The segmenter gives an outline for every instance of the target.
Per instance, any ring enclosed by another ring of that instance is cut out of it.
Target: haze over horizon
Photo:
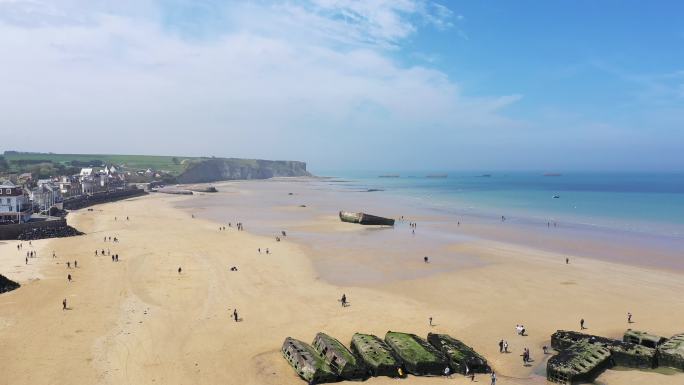
[[[684,3],[670,0],[647,5],[637,1],[485,2],[411,0],[199,1],[177,0],[168,1],[0,0],[0,138],[0,150],[70,153],[109,153],[305,160],[311,170],[561,170],[682,171],[684,134]]]

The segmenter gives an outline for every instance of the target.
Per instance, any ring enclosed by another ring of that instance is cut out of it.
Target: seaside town
[[[119,171],[119,167],[109,164],[105,164],[100,167],[83,167],[78,174],[68,175],[57,175],[46,178],[38,178],[29,172],[17,173],[0,173],[0,227],[0,239],[10,236],[21,239],[66,235],[70,233],[64,218],[68,209],[75,209],[98,203],[139,195],[150,189],[163,184],[155,179],[161,177],[160,173],[149,169],[134,171],[136,178],[131,178],[131,171]],[[134,183],[130,179],[150,181]],[[20,231],[19,236],[15,231]]]

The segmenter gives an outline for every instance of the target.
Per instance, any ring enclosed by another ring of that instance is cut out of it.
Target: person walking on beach
[[[25,263],[27,266],[28,262],[28,257],[26,257],[25,259]]]
[[[78,268],[78,264],[76,259],[74,262],[74,267],[77,268]]]
[[[495,385],[496,383],[497,378],[496,375],[494,371],[493,370],[490,377],[491,379],[491,385]]]
[[[63,310],[66,310],[67,308],[67,299],[65,299],[67,298],[63,299],[62,303],[63,307]]]
[[[504,345],[503,343],[504,349],[504,353],[508,353],[508,348],[509,346],[507,341],[504,341]]]
[[[567,265],[568,263],[569,265],[569,259],[567,256],[565,260]]]
[[[182,270],[182,268],[180,267],[178,267],[178,274],[181,274]]]
[[[627,320],[630,325],[632,322],[632,314],[633,313],[629,312],[627,314]]]
[[[584,324],[585,322],[583,318],[580,320],[580,324],[581,330],[584,330],[585,329]]]
[[[238,314],[237,309],[234,309],[233,313],[233,317],[235,322],[238,322]]]
[[[70,263],[71,262],[67,262],[67,268],[71,268]]]
[[[341,303],[342,307],[346,307],[347,301],[346,294],[343,293],[342,297],[341,298]]]
[[[71,282],[72,278],[71,274],[68,274],[67,279],[68,277],[68,282]]]
[[[429,259],[426,255],[424,258],[424,263],[428,263]]]
[[[433,326],[433,322],[431,321],[433,321],[433,317],[429,317],[429,326]]]
[[[502,340],[500,340],[498,346],[499,344],[499,347],[500,353],[504,353],[503,352],[504,341]]]

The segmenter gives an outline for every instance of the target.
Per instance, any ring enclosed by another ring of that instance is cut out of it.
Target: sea
[[[684,173],[584,172],[553,173],[535,172],[450,172],[439,171],[415,172],[321,171],[314,173],[333,177],[327,182],[336,189],[402,196],[412,201],[418,206],[456,215],[471,215],[534,223],[548,224],[561,223],[565,226],[580,226],[657,235],[684,239]]]

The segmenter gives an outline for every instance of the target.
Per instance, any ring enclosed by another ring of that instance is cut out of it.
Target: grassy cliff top
[[[104,164],[111,165],[118,167],[122,166],[127,170],[136,170],[145,169],[162,170],[167,171],[172,174],[177,175],[184,171],[189,164],[208,158],[142,155],[85,154],[30,153],[6,151],[3,156],[8,165],[10,172],[25,172],[31,165],[42,164],[52,164],[57,167],[61,166],[65,168],[71,167],[76,168],[95,166],[100,166]]]

